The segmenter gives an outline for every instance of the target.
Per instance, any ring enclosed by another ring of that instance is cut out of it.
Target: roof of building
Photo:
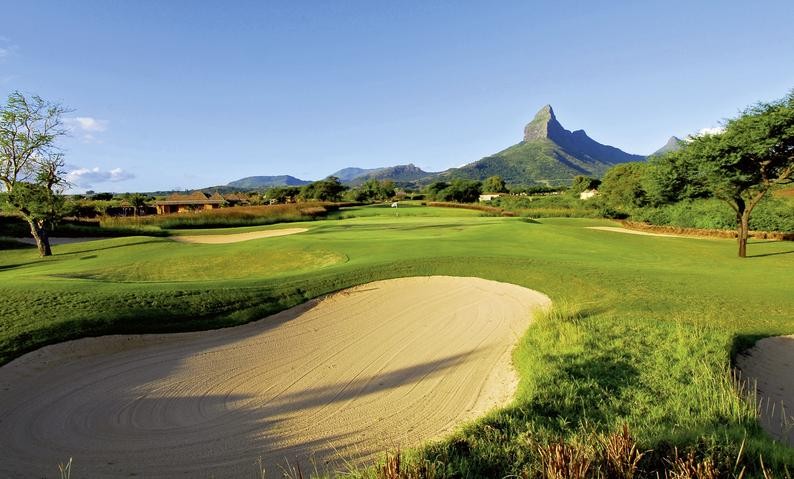
[[[208,197],[205,193],[198,191],[186,194],[174,193],[170,195],[164,200],[155,202],[156,205],[186,205],[209,204],[221,204],[226,200],[217,192]]]

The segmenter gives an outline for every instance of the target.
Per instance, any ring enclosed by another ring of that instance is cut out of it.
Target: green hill
[[[537,184],[560,185],[569,184],[575,175],[601,176],[610,167],[620,163],[645,160],[645,156],[629,154],[617,148],[599,143],[588,136],[583,130],[571,131],[565,129],[557,120],[551,105],[545,105],[525,128],[523,141],[497,153],[459,168],[447,170],[440,175],[441,178],[463,178],[481,180],[494,175],[502,176],[506,182],[513,184]]]
[[[362,183],[369,179],[386,180],[390,180],[396,183],[409,183],[433,177],[439,173],[426,172],[413,164],[411,164],[380,168],[376,169],[355,178],[351,183]]]

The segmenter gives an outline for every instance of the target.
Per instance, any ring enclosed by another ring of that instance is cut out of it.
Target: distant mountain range
[[[369,179],[391,180],[400,185],[417,186],[435,181],[447,181],[457,178],[481,180],[499,174],[508,184],[533,185],[541,184],[552,185],[568,185],[576,175],[599,177],[607,170],[616,164],[646,160],[646,156],[627,153],[615,147],[599,143],[588,136],[584,130],[569,131],[559,123],[551,106],[546,104],[525,127],[522,141],[499,152],[458,168],[452,168],[442,172],[427,172],[413,164],[367,169],[352,167],[342,169],[331,174],[346,184],[354,186],[362,183]],[[237,188],[258,189],[276,186],[300,186],[310,182],[286,175],[278,176],[253,176],[231,182],[227,186]],[[682,140],[672,136],[664,146],[651,155],[658,155],[680,148]]]
[[[237,180],[231,182],[226,185],[231,187],[249,189],[262,188],[278,186],[302,186],[310,183],[310,181],[302,180],[289,175],[281,175],[279,176],[255,176],[247,177]]]

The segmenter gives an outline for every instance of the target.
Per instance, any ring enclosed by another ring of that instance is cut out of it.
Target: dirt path
[[[312,451],[321,470],[341,456],[355,463],[371,459],[388,448],[411,446],[449,431],[455,426],[511,399],[517,381],[510,364],[511,350],[529,324],[533,310],[550,305],[548,297],[522,287],[475,278],[421,277],[376,282],[356,287],[241,327],[195,333],[89,338],[41,348],[0,368],[0,477],[57,477],[56,464],[74,456],[74,477],[253,477],[256,458],[262,458],[270,477],[279,477],[277,464],[304,462]]]
[[[290,235],[304,232],[309,230],[306,228],[288,228],[284,229],[270,230],[231,234],[205,235],[175,236],[171,236],[170,239],[180,242],[189,243],[212,244],[227,244],[256,239]]]
[[[784,443],[794,446],[794,335],[766,338],[758,341],[755,346],[746,353],[737,357],[737,366],[742,372],[743,377],[757,385],[758,394],[762,400],[761,409],[761,425],[773,437]]]

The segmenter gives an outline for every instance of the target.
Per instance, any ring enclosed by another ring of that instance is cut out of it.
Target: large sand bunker
[[[658,233],[654,233],[638,230],[634,230],[621,227],[599,226],[585,227],[588,229],[615,232],[627,234],[641,235],[645,236],[668,237],[680,238],[685,237],[690,237],[690,236],[671,234]]]
[[[269,477],[278,477],[277,464],[303,462],[312,453],[321,470],[341,456],[358,464],[389,448],[411,446],[449,431],[455,426],[511,399],[517,380],[510,364],[510,351],[528,326],[533,310],[551,304],[545,295],[517,286],[475,278],[421,277],[376,282],[353,288],[244,326],[196,333],[90,338],[49,346],[28,354],[0,368],[0,477],[55,476],[56,464],[74,456],[73,474],[80,477],[247,477],[253,474],[258,457],[266,465]]]
[[[750,381],[750,386],[756,386],[761,401],[760,408],[760,419],[762,427],[774,438],[784,443],[794,446],[794,335],[766,338],[759,341],[747,353],[737,356],[737,366],[742,372],[743,378]]]
[[[171,236],[170,239],[180,242],[189,243],[212,244],[225,244],[246,241],[256,239],[282,236],[301,233],[309,230],[306,228],[287,228],[283,229],[269,230],[230,234],[204,235]]]

